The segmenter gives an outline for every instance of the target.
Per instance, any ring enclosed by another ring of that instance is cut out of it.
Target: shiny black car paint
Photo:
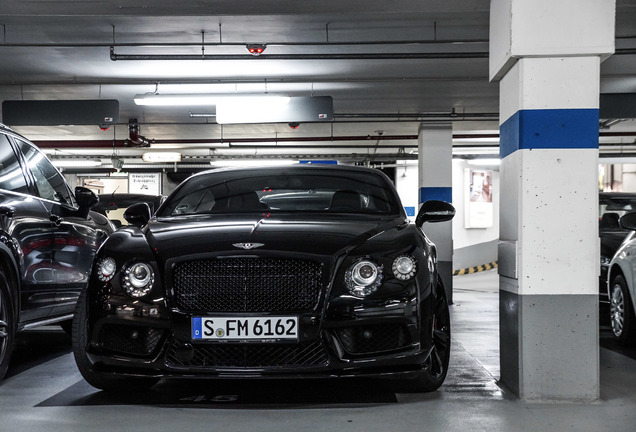
[[[94,271],[87,292],[87,343],[85,348],[90,370],[107,376],[250,377],[284,377],[305,376],[324,377],[357,375],[392,376],[422,371],[433,348],[433,310],[437,297],[445,295],[437,274],[435,248],[418,227],[409,223],[400,206],[396,211],[385,214],[336,214],[275,211],[154,217],[144,227],[127,227],[113,233],[97,254],[95,268],[106,257],[114,258],[118,270],[135,261],[144,261],[152,266],[155,276],[154,286],[148,295],[134,300],[123,291],[121,274],[117,274],[108,282],[102,282]],[[284,260],[290,258],[318,263],[321,269],[320,292],[313,307],[295,311],[269,310],[265,312],[184,310],[178,306],[173,270],[179,263],[192,260],[208,260],[215,263],[237,260]],[[192,338],[192,318],[198,316],[299,316],[299,341],[270,340],[259,342],[200,341]],[[220,365],[195,364],[196,356],[207,351],[248,348],[305,349],[313,356],[311,362],[291,365],[268,364]],[[364,298],[353,296],[345,286],[345,271],[355,261],[370,258],[384,268],[381,288]],[[405,281],[397,279],[391,271],[393,260],[404,253],[413,256],[417,264],[417,277]],[[386,339],[364,346],[364,336],[373,341],[375,333],[391,330]],[[116,329],[117,336],[126,340],[113,342],[110,329]],[[325,352],[312,351],[312,344],[320,345]],[[248,244],[248,249],[235,246]]]
[[[0,186],[0,271],[3,275],[2,286],[5,307],[12,309],[4,312],[10,321],[2,320],[0,340],[5,334],[13,344],[13,335],[27,327],[71,319],[78,296],[87,283],[93,258],[99,246],[114,229],[104,216],[89,211],[90,203],[83,203],[91,198],[90,194],[78,200],[84,205],[79,206],[70,189],[61,176],[41,153],[24,138],[0,126],[0,143],[3,147],[4,162],[14,160],[13,164],[3,164],[2,169],[3,182]],[[61,193],[59,201],[49,199],[43,177],[36,177],[45,172],[52,177],[47,178]],[[9,357],[0,352],[5,361],[0,363],[0,380],[3,375]]]

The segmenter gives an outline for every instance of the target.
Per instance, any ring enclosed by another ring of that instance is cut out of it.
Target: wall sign
[[[129,173],[129,177],[128,192],[132,194],[161,195],[161,173]]]
[[[465,228],[488,228],[493,226],[493,204],[492,199],[493,193],[492,174],[492,170],[479,170],[465,169],[465,181],[466,185],[465,190]]]

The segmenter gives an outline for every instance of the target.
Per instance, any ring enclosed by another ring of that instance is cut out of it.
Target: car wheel
[[[15,338],[15,332],[14,317],[11,299],[9,295],[9,285],[4,273],[0,270],[0,381],[4,378],[8,368],[14,346]]]
[[[79,297],[74,318],[72,321],[72,347],[75,360],[78,368],[83,377],[92,386],[102,390],[115,392],[130,391],[140,391],[148,389],[158,382],[160,378],[150,377],[123,377],[102,373],[94,370],[86,352],[89,338],[88,333],[88,304],[86,290],[84,290]]]
[[[433,313],[433,335],[432,339],[433,345],[431,352],[424,365],[424,368],[415,379],[406,384],[406,391],[425,392],[429,392],[437,390],[445,380],[448,370],[450,355],[451,330],[449,309],[445,293],[440,283],[440,289],[438,297],[436,298]]]
[[[610,292],[610,317],[612,330],[613,334],[621,345],[632,345],[635,341],[634,334],[636,331],[636,322],[630,294],[625,279],[620,275],[613,279]]]

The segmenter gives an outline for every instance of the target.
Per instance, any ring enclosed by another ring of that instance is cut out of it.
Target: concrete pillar
[[[599,270],[598,209],[598,113],[600,60],[613,52],[615,0],[491,0],[490,79],[500,80],[500,154],[501,158],[500,235],[499,251],[501,384],[524,400],[593,400],[599,398],[598,274]]]
[[[420,125],[418,136],[419,202],[420,206],[425,201],[434,199],[452,203],[452,124],[440,124],[438,125]],[[452,304],[452,274],[453,270],[452,257],[453,252],[452,231],[452,222],[445,222],[426,225],[425,230],[426,234],[435,244],[437,248],[438,270],[443,282],[446,292],[448,301]]]

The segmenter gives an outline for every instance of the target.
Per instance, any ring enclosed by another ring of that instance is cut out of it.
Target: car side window
[[[49,200],[72,206],[76,206],[75,199],[62,176],[41,152],[31,145],[21,140],[16,140],[27,162],[27,167],[34,177],[39,197]]]
[[[0,134],[0,188],[11,191],[22,193],[28,193],[28,187],[18,159],[6,135]]]

